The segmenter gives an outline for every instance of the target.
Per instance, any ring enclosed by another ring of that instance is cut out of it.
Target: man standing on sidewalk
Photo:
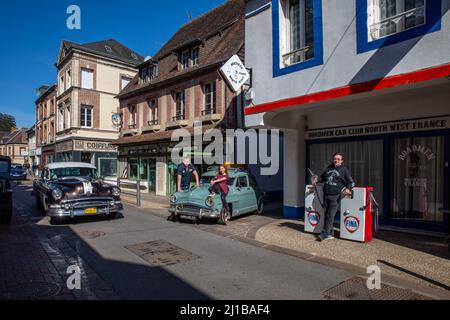
[[[324,186],[323,190],[324,196],[325,217],[324,224],[324,229],[318,239],[321,241],[334,239],[333,225],[335,217],[340,205],[341,198],[352,194],[352,189],[354,188],[355,184],[347,168],[343,164],[344,161],[342,153],[336,152],[333,157],[333,163],[327,167],[320,177],[314,176],[313,181],[314,186],[318,183],[324,182]]]
[[[195,177],[196,183],[196,187],[200,186],[199,176],[197,171],[194,166],[190,162],[190,158],[184,158],[182,163],[178,166],[177,173],[177,192],[189,191],[192,175]],[[172,221],[176,220],[175,214],[173,212],[167,219]]]

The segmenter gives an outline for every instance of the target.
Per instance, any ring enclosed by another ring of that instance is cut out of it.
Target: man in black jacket
[[[334,154],[332,164],[328,166],[320,177],[313,177],[313,185],[323,182],[324,184],[323,190],[324,196],[325,217],[324,224],[324,229],[318,239],[321,241],[334,239],[333,232],[333,225],[335,217],[340,205],[341,198],[352,194],[352,189],[354,188],[355,184],[347,168],[343,164],[344,159],[342,154],[338,152]]]

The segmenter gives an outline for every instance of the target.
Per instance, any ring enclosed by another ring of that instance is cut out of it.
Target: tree
[[[0,113],[0,131],[7,131],[9,132],[15,129],[16,127],[16,121],[14,116],[6,114]]]

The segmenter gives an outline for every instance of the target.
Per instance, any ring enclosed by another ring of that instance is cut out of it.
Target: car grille
[[[178,209],[178,210],[180,213],[191,214],[199,214],[201,208],[196,206],[190,205],[183,205],[183,207]]]
[[[76,208],[95,207],[104,206],[108,205],[109,201],[112,201],[113,199],[106,198],[102,198],[100,199],[77,199],[66,201],[61,204],[69,204]]]

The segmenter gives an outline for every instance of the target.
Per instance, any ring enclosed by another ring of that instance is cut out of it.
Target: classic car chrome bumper
[[[118,212],[123,210],[123,206],[121,202],[110,199],[93,199],[64,201],[59,204],[55,205],[49,205],[47,211],[47,216],[52,217],[69,217],[73,218],[79,216],[109,215],[109,214]]]
[[[171,206],[169,210],[170,213],[180,216],[184,216],[187,217],[200,219],[205,218],[212,218],[210,219],[219,218],[220,216],[220,212],[213,208],[208,208],[200,207],[189,205],[178,205],[175,207],[176,206]]]

